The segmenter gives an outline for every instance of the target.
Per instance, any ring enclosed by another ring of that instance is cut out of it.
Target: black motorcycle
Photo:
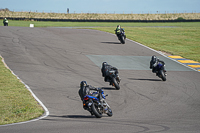
[[[125,44],[125,41],[126,37],[124,29],[121,29],[120,32],[121,33],[116,36],[118,36],[118,40],[123,44]],[[116,33],[116,30],[115,31]]]
[[[120,85],[120,79],[118,75],[117,76],[115,70],[110,70],[109,72],[107,69],[105,70],[107,74],[106,78],[106,82],[107,82],[111,83],[109,84],[113,86],[118,90],[120,89],[119,83]]]
[[[83,102],[83,107],[84,109],[89,111],[92,114],[90,115],[95,115],[97,118],[101,118],[103,114],[104,113],[111,117],[113,115],[112,110],[111,110],[109,105],[107,103],[105,99],[107,95],[105,97],[104,92],[102,89],[100,89],[96,92],[94,92],[85,96],[84,95]]]

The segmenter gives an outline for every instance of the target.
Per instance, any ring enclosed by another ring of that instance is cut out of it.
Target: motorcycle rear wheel
[[[92,111],[97,118],[101,118],[102,116],[102,114],[98,108],[98,105],[95,103],[94,102],[91,106]]]

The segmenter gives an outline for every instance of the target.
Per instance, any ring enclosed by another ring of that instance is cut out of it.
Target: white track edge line
[[[19,79],[31,93],[32,95],[35,99],[43,108],[45,112],[43,116],[37,118],[27,121],[15,123],[3,125],[0,125],[0,127],[5,126],[15,125],[19,124],[23,124],[39,120],[44,118],[48,116],[49,115],[49,111],[48,110],[45,106],[37,97],[32,91],[29,86],[24,83],[13,71],[9,68],[5,62],[4,58],[0,55],[1,59],[2,57],[2,62],[4,63],[5,67],[6,67],[10,70],[13,75],[17,77],[17,79]]]

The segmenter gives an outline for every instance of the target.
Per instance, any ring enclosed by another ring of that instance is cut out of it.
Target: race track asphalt
[[[126,39],[126,44],[120,44],[115,35],[99,31],[86,29],[50,28],[7,27],[0,27],[0,54],[4,59],[9,68],[24,82],[30,87],[33,92],[43,103],[48,109],[50,114],[43,119],[32,122],[4,126],[0,126],[0,133],[81,133],[89,133],[93,132],[98,133],[152,133],[156,132],[173,133],[200,133],[200,73],[184,66],[165,57],[156,52],[134,42]],[[109,117],[105,115],[100,119],[96,118],[82,108],[82,103],[78,95],[79,85],[82,80],[93,86],[100,87],[104,87],[105,94],[108,94],[107,101],[113,111],[113,116]],[[102,61],[106,61],[110,64],[119,68],[119,74],[121,78],[120,90],[116,90],[106,82],[104,82],[100,69]],[[156,55],[166,62],[167,76],[167,81],[164,82],[149,70],[149,62],[152,55]]]

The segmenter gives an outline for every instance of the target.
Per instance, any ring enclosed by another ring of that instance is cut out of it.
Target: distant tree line
[[[1,8],[0,7],[0,11],[11,11],[7,8],[3,9]]]

